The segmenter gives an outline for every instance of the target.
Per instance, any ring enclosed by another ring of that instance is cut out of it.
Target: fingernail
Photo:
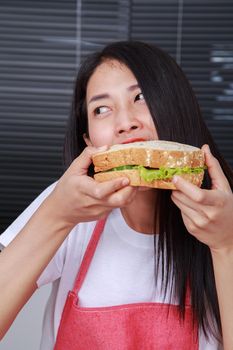
[[[207,153],[211,153],[210,148],[208,144],[205,144],[205,148]]]
[[[124,178],[122,181],[122,185],[125,186],[129,184],[129,179],[128,178]]]
[[[177,183],[178,179],[179,178],[175,175],[174,177],[173,175],[172,181],[174,184]]]

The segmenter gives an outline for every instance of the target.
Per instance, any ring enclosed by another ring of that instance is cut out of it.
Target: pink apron
[[[84,280],[106,221],[101,219],[97,224],[91,238],[82,262],[74,284],[73,290],[68,293],[67,299],[63,311],[54,350],[143,350],[151,350],[155,349],[162,350],[198,350],[198,332],[196,324],[193,324],[193,315],[191,306],[186,303],[185,322],[180,320],[178,306],[159,303],[138,303],[104,307],[79,307],[78,293]]]

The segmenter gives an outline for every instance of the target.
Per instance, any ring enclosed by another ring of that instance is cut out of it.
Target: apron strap
[[[98,221],[97,222],[92,235],[89,242],[85,253],[83,258],[78,272],[75,281],[73,289],[73,292],[77,295],[79,291],[80,290],[86,275],[90,265],[96,249],[98,243],[101,235],[103,231],[107,217],[103,219]]]

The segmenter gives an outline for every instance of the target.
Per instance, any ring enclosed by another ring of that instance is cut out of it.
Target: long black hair
[[[88,134],[88,128],[86,104],[86,90],[89,79],[97,67],[106,60],[114,59],[126,65],[133,73],[142,91],[155,125],[159,139],[180,142],[199,147],[206,143],[210,146],[212,153],[219,161],[233,189],[233,179],[232,172],[218,151],[202,117],[197,100],[188,80],[181,69],[169,55],[157,47],[146,43],[130,41],[116,42],[106,46],[100,51],[89,56],[82,65],[79,71],[75,85],[71,116],[69,120],[65,141],[64,152],[67,167],[86,147],[82,134]],[[191,301],[195,320],[207,336],[208,332],[221,339],[221,329],[220,316],[211,255],[209,247],[200,242],[196,238],[189,234],[184,224],[179,210],[170,199],[171,191],[158,191],[158,199],[156,211],[156,220],[159,220],[159,241],[158,245],[157,264],[161,263],[164,294],[167,293],[170,277],[172,281],[173,291],[178,299],[180,314],[185,319],[185,305],[187,285],[191,293]],[[203,188],[211,189],[211,182],[207,171],[203,183]]]

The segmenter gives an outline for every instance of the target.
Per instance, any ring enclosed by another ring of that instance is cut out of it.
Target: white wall
[[[19,314],[8,332],[0,343],[0,350],[39,350],[42,323],[44,311],[45,306],[51,289],[50,285],[43,287],[36,291],[32,297],[29,301],[24,307]]]

